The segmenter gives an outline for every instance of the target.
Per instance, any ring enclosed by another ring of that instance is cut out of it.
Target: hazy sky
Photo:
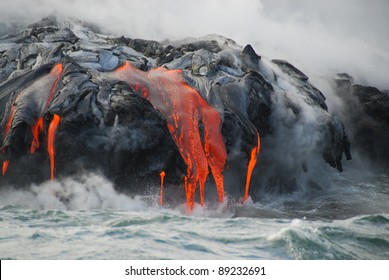
[[[105,31],[127,36],[153,39],[178,38],[193,36],[197,37],[211,33],[215,33],[229,37],[241,44],[251,43],[260,54],[270,58],[282,58],[287,59],[309,75],[322,75],[330,72],[348,72],[354,76],[358,82],[389,89],[389,1],[384,0],[248,0],[79,0],[0,0],[0,22],[17,21],[21,23],[30,23],[38,20],[42,17],[55,12],[61,15],[74,17],[97,24]]]

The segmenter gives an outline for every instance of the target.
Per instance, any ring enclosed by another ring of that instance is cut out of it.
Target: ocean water
[[[249,202],[244,205],[227,203],[215,209],[196,207],[191,215],[187,215],[184,204],[172,209],[158,206],[158,197],[129,197],[115,192],[109,182],[95,174],[89,174],[81,179],[70,179],[33,186],[28,190],[18,190],[3,187],[0,193],[0,259],[7,259],[389,259],[389,177],[385,175],[357,176],[346,172],[334,176],[332,185],[325,189],[310,191],[302,191],[287,195],[267,194],[258,203]]]

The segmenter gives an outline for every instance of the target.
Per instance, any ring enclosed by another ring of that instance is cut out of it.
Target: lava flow
[[[56,78],[55,79],[54,83],[50,91],[50,93],[48,97],[43,111],[46,111],[51,102],[55,92],[55,90],[60,79],[63,73],[63,65],[61,64],[56,64],[52,70],[51,69],[50,75],[51,75]]]
[[[257,156],[260,152],[260,137],[258,131],[257,133],[257,144],[252,150],[250,154],[250,158],[248,166],[247,174],[246,178],[245,191],[243,199],[243,203],[247,200],[249,191],[250,184],[252,173],[257,161]]]
[[[53,118],[50,124],[48,132],[48,144],[47,148],[49,155],[50,159],[51,173],[51,180],[54,180],[55,157],[55,150],[54,146],[55,134],[61,118],[58,115],[54,114]]]
[[[207,103],[196,90],[185,83],[183,79],[181,70],[170,70],[161,67],[145,72],[139,70],[127,61],[124,65],[115,70],[114,77],[125,81],[148,100],[149,100],[155,109],[159,110],[166,120],[169,132],[177,146],[182,157],[187,166],[187,174],[184,179],[185,185],[187,208],[190,213],[193,209],[197,185],[200,185],[200,204],[204,206],[204,190],[210,167],[215,182],[220,203],[224,200],[224,183],[223,172],[226,159],[226,150],[220,130],[221,121],[219,112]],[[204,131],[204,139],[201,138],[199,127],[201,121]]]
[[[160,206],[163,206],[163,195],[164,181],[165,173],[163,170],[160,174],[160,182],[161,180],[160,185]]]
[[[39,138],[39,134],[43,132],[44,126],[43,119],[41,116],[32,128],[33,139],[32,142],[30,150],[31,155],[32,154],[36,152],[36,151],[40,146]]]
[[[9,164],[9,160],[7,160],[3,162],[2,171],[2,172],[3,177],[6,173],[8,169]]]
[[[43,132],[44,128],[44,124],[42,116],[42,114],[44,114],[48,108],[51,102],[55,92],[55,90],[63,72],[63,68],[62,64],[56,64],[50,72],[49,75],[50,78],[55,78],[55,79],[48,96],[43,108],[37,121],[32,127],[32,130],[33,138],[30,150],[30,153],[33,154],[40,146],[39,138],[39,134]]]
[[[30,153],[33,154],[40,147],[39,136],[44,131],[44,125],[43,116],[46,112],[53,98],[58,82],[62,76],[63,70],[62,64],[56,64],[49,73],[33,83],[30,87],[33,89],[27,88],[17,93],[9,112],[7,120],[4,129],[4,140],[6,139],[13,125],[15,115],[19,114],[20,115],[26,110],[28,110],[29,114],[31,109],[25,106],[25,100],[33,100],[39,109],[32,112],[36,120],[35,124],[31,125],[32,135],[32,141],[30,149]],[[9,164],[9,160],[3,162],[2,173],[3,177],[7,171]],[[21,101],[21,106],[16,105],[19,98]],[[4,147],[2,150],[3,155],[7,154]],[[50,91],[44,90],[50,88]]]

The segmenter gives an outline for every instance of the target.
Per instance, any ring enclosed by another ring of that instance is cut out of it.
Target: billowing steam
[[[44,209],[71,210],[101,210],[110,209],[133,210],[140,210],[146,208],[146,203],[138,197],[132,198],[123,194],[120,194],[114,190],[113,184],[101,176],[93,173],[88,173],[79,177],[67,178],[62,180],[48,181],[39,185],[33,185],[27,190],[20,190],[9,188],[2,188],[0,191],[0,205],[17,205],[26,207],[37,210]]]
[[[122,0],[105,1],[101,0],[74,0],[70,1],[54,0],[2,0],[0,4],[0,20],[6,24],[0,24],[0,29],[11,30],[10,22],[23,25],[37,21],[51,13],[83,20],[94,24],[104,32],[136,38],[157,39],[179,39],[187,37],[197,37],[212,33],[232,38],[242,45],[250,43],[260,52],[271,58],[280,57],[289,61],[312,76],[326,74],[329,70],[337,72],[347,72],[355,78],[357,83],[375,85],[382,89],[389,88],[389,81],[386,76],[389,71],[389,38],[387,28],[389,21],[387,14],[389,2],[385,0],[366,1],[362,0],[329,1],[289,0],[274,1],[268,0],[248,0],[242,1],[228,0],[200,1],[186,0],[147,1],[137,0],[126,1]]]

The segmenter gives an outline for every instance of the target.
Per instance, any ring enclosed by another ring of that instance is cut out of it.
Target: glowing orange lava
[[[32,128],[33,139],[32,142],[30,150],[31,155],[32,154],[36,152],[36,151],[40,146],[39,138],[39,134],[43,132],[44,126],[43,119],[41,116]]]
[[[63,68],[62,64],[56,64],[53,68],[48,75],[45,76],[41,79],[50,85],[52,83],[51,89],[47,97],[46,101],[40,110],[37,120],[35,124],[31,126],[32,134],[33,137],[30,149],[31,154],[35,153],[40,146],[39,137],[40,133],[42,133],[44,129],[44,122],[42,117],[48,108],[51,102],[55,92],[55,90],[63,72]],[[17,99],[21,96],[25,94],[23,91],[18,93],[10,109],[8,117],[4,129],[4,139],[6,138],[12,126],[12,123],[15,115]],[[4,177],[9,165],[9,159],[3,163],[2,173]],[[2,150],[3,155],[5,155],[5,149]]]
[[[257,134],[257,145],[252,149],[248,166],[247,174],[246,178],[245,191],[243,199],[243,203],[247,200],[249,191],[250,184],[252,173],[257,161],[257,156],[260,152],[260,137],[258,132]]]
[[[165,173],[163,170],[160,174],[160,206],[163,206],[163,197],[164,181]]]
[[[196,90],[185,83],[183,79],[181,70],[170,70],[161,67],[145,72],[139,70],[127,61],[124,65],[115,70],[114,77],[125,81],[148,100],[149,100],[155,109],[159,110],[166,120],[169,132],[177,146],[182,157],[187,166],[187,174],[184,179],[185,183],[186,199],[188,211],[191,212],[194,206],[194,201],[197,185],[200,185],[200,204],[204,206],[204,189],[210,168],[215,182],[220,203],[224,200],[224,183],[223,172],[226,159],[226,150],[220,130],[221,122],[219,112],[207,103]],[[201,139],[199,127],[201,121],[204,129],[204,139]]]
[[[63,72],[63,68],[62,64],[56,64],[50,72],[49,75],[55,79],[43,109],[41,113],[41,115],[46,112],[51,102],[55,92],[55,90]],[[39,134],[43,132],[44,128],[44,125],[43,118],[40,116],[37,121],[32,127],[32,130],[33,138],[30,150],[31,155],[32,154],[36,152],[36,151],[40,146],[39,138]]]
[[[61,118],[58,115],[54,114],[53,118],[49,126],[48,135],[48,145],[47,149],[49,154],[50,159],[51,173],[51,180],[54,180],[55,157],[55,150],[54,146],[55,134]]]
[[[3,162],[2,169],[2,174],[4,177],[8,169],[9,164],[9,160],[7,160]]]
[[[54,95],[57,85],[61,77],[63,72],[63,68],[62,64],[56,64],[52,70],[51,69],[50,75],[54,76],[55,78],[54,84],[53,85],[50,91],[50,93],[45,106],[44,111],[45,112],[50,104]]]

